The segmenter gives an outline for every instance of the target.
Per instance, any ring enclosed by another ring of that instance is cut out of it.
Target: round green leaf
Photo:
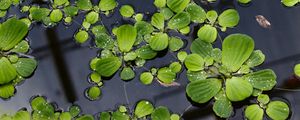
[[[130,120],[128,115],[119,111],[115,111],[117,112],[113,112],[112,115],[112,119],[110,120]]]
[[[190,0],[167,0],[167,6],[173,11],[177,13],[182,12],[187,6],[190,2]]]
[[[224,39],[222,47],[223,48],[222,53],[222,64],[232,72],[236,72],[242,65],[250,56],[251,55],[254,48],[254,43],[253,39],[249,36],[244,34],[233,34],[231,35],[230,35]]]
[[[136,59],[137,57],[137,56],[136,52],[128,52],[130,53],[126,53],[123,58],[125,61],[132,61]]]
[[[88,88],[87,93],[87,97],[91,100],[95,100],[99,98],[101,94],[101,91],[99,87],[95,86]]]
[[[16,78],[17,74],[16,68],[14,67],[6,57],[2,57],[0,60],[0,84],[3,84],[8,83],[14,79]]]
[[[154,29],[152,25],[147,22],[143,21],[140,21],[136,22],[134,26],[136,29],[138,34],[140,35],[144,35],[152,33]]]
[[[61,10],[59,9],[54,9],[50,14],[50,18],[51,22],[58,22],[62,20],[63,16],[63,14]]]
[[[162,8],[166,6],[166,0],[154,0],[154,5],[158,8]]]
[[[103,58],[99,60],[96,64],[96,70],[101,76],[105,77],[109,77],[113,75],[121,66],[122,62],[118,57],[106,57],[108,58]]]
[[[128,25],[123,25],[118,28],[117,31],[117,40],[119,48],[122,52],[126,52],[130,51],[135,42],[137,35],[137,31],[135,27],[131,25],[126,24]]]
[[[199,71],[204,69],[204,60],[200,55],[196,54],[191,54],[189,55],[185,58],[185,59],[184,63],[188,70],[193,71]]]
[[[206,13],[206,18],[209,20],[210,24],[214,24],[218,17],[218,13],[214,10],[211,10]]]
[[[15,94],[15,89],[13,85],[9,84],[4,84],[6,85],[1,85],[0,88],[0,98],[7,99],[11,97]]]
[[[186,74],[189,81],[191,82],[199,80],[205,80],[207,77],[208,76],[206,72],[204,71],[196,71],[196,72],[188,70]]]
[[[59,119],[62,120],[72,120],[72,116],[71,116],[70,112],[62,112],[60,115]]]
[[[160,106],[156,108],[151,115],[151,120],[170,120],[170,116],[171,116],[169,111],[168,108]]]
[[[66,0],[53,0],[54,4],[54,5],[59,6],[60,6],[70,1]]]
[[[91,1],[89,0],[76,0],[76,2],[75,2],[77,7],[81,10],[85,10],[86,11],[91,10],[93,6]]]
[[[153,14],[153,16],[151,18],[151,24],[158,29],[163,30],[164,28],[164,15],[161,13],[157,13]]]
[[[21,110],[19,111],[14,115],[13,120],[31,120],[31,116],[29,112],[24,110]]]
[[[169,43],[168,41],[169,41],[168,35],[165,33],[159,33],[157,34],[156,34],[150,38],[149,44],[152,49],[156,51],[161,51],[167,48]]]
[[[170,84],[176,80],[176,73],[172,72],[172,71],[171,69],[167,67],[162,67],[164,68],[160,68],[158,71],[158,74],[157,75],[158,79],[164,83],[169,84]]]
[[[177,114],[173,114],[170,116],[170,120],[180,120],[180,116]]]
[[[172,17],[168,23],[168,27],[171,29],[180,29],[185,27],[189,25],[190,23],[190,19],[191,21],[189,13],[185,12],[181,12],[179,13],[178,13],[174,16]]]
[[[177,51],[183,47],[184,43],[179,37],[170,37],[169,42],[169,49],[172,51]]]
[[[181,71],[182,67],[182,65],[178,62],[174,62],[170,64],[169,67],[170,68],[172,72],[177,73]]]
[[[213,110],[217,116],[221,117],[222,118],[227,118],[231,116],[233,112],[233,108],[231,102],[225,97],[226,98],[216,100],[213,106]]]
[[[77,33],[76,32],[75,38],[76,42],[80,43],[84,43],[88,40],[89,36],[88,32],[82,30],[80,31]]]
[[[88,13],[85,18],[85,21],[91,24],[95,24],[99,19],[99,13],[92,11]]]
[[[285,103],[281,101],[273,101],[271,102],[267,105],[267,107],[266,112],[269,117],[274,120],[284,120],[288,118],[290,110],[289,112],[289,106]]]
[[[25,53],[27,53],[29,51],[29,47],[30,47],[28,42],[24,40],[22,41],[16,45],[13,49],[9,50],[12,52]]]
[[[210,78],[212,79],[199,80],[189,83],[186,88],[187,95],[195,102],[200,103],[205,103],[207,102],[218,93],[221,89],[222,85],[222,81],[214,78]]]
[[[247,108],[245,110],[245,117],[249,120],[263,120],[263,117],[264,113],[263,109],[258,106],[259,105],[254,104],[254,105],[247,106]]]
[[[99,5],[100,10],[102,11],[106,11],[113,10],[116,6],[117,8],[117,2],[114,0],[100,0]]]
[[[268,95],[264,94],[260,94],[257,98],[257,99],[259,102],[260,103],[266,105],[268,102],[269,104],[270,99]]]
[[[248,74],[244,76],[243,76],[245,80],[249,81],[254,88],[265,91],[268,90],[270,90],[275,86],[277,82],[276,81],[277,76],[276,75],[273,71],[274,70],[268,69],[264,69],[266,70],[262,70]]]
[[[101,112],[100,115],[100,120],[111,120],[111,116],[110,113],[106,112]]]
[[[285,6],[290,7],[295,6],[298,2],[299,4],[299,0],[281,0],[281,1]]]
[[[166,7],[167,8],[162,8],[160,11],[160,12],[164,17],[165,20],[169,20],[174,14],[170,9]]]
[[[47,8],[41,8],[34,6],[32,7],[31,7],[29,11],[30,13],[29,17],[34,20],[38,21],[42,21],[43,20],[50,14],[50,10]]]
[[[133,68],[127,67],[123,68],[123,69],[120,74],[120,78],[123,80],[130,80],[134,78],[135,76],[135,72],[131,69]]]
[[[1,0],[0,3],[0,10],[5,10],[9,8],[12,4],[12,0]]]
[[[243,4],[247,4],[251,2],[251,0],[238,0],[238,2]]]
[[[153,76],[150,72],[145,72],[140,75],[140,80],[144,85],[148,85],[152,83],[154,77]]]
[[[134,112],[135,116],[137,116],[137,118],[141,118],[151,114],[154,110],[154,108],[152,104],[148,101],[142,100],[143,101],[139,101],[136,106]]]
[[[222,12],[218,18],[218,22],[220,26],[221,25],[223,27],[232,27],[236,26],[239,22],[239,18],[240,20],[238,12],[234,9],[227,9],[229,10],[225,10],[223,13]]]
[[[42,105],[47,103],[46,99],[43,97],[39,96],[34,98],[30,101],[31,108],[34,110],[38,110],[40,105],[41,107]]]
[[[151,49],[152,48],[148,45],[144,46],[142,46],[142,47],[136,50],[136,52],[139,58],[146,59],[150,59],[154,58],[157,54],[157,52]]]
[[[295,65],[294,70],[294,74],[298,76],[299,78],[300,76],[300,64],[296,64],[298,65]]]
[[[113,38],[109,35],[105,33],[100,33],[96,35],[95,36],[95,43],[98,48],[107,49],[112,49],[114,46],[114,42]]]
[[[67,6],[66,8],[65,6],[63,10],[66,16],[70,16],[70,17],[74,16],[78,14],[78,8],[74,6]]]
[[[81,111],[80,107],[77,105],[72,105],[69,109],[69,111],[72,117],[75,117],[79,115]]]
[[[201,23],[205,22],[206,17],[206,13],[203,8],[194,3],[192,3],[188,5],[186,9],[186,11],[190,14],[191,20],[192,21],[196,23]]]
[[[15,64],[13,64],[16,69],[18,74],[23,77],[28,77],[33,74],[33,73],[37,66],[37,61],[35,59],[27,58],[19,58],[18,62]]]
[[[255,50],[255,52],[254,50],[249,58],[249,59],[244,63],[250,67],[254,67],[259,65],[263,63],[265,59],[265,55],[262,53],[263,52],[259,50]]]
[[[129,5],[123,5],[120,9],[119,11],[122,16],[125,17],[130,17],[135,13],[133,7]]]
[[[249,97],[250,96],[251,96],[253,89],[252,85],[248,81],[238,77],[232,77],[234,78],[228,79],[226,81],[226,94],[229,100],[232,101],[241,101]]]
[[[213,53],[211,52],[213,52],[213,48],[211,44],[202,40],[198,38],[199,39],[197,39],[194,41],[192,43],[190,47],[191,52],[194,53],[199,54],[202,58],[211,57]]]
[[[183,51],[179,51],[181,52],[178,52],[177,57],[180,62],[184,62],[184,61],[188,55],[187,52]]]
[[[213,43],[217,38],[217,36],[218,32],[216,28],[210,25],[207,25],[207,24],[203,26],[198,30],[197,35],[199,38],[200,39],[209,43]]]

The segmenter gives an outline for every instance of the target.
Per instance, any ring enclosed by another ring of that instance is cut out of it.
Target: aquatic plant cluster
[[[242,101],[250,97],[257,98],[256,102],[246,107],[245,112],[245,118],[251,120],[262,120],[265,114],[272,119],[287,119],[291,113],[288,104],[283,101],[271,100],[265,91],[271,91],[276,84],[276,76],[272,69],[257,70],[253,69],[264,62],[265,56],[261,50],[254,50],[255,46],[254,39],[245,34],[237,33],[229,35],[223,40],[218,34],[238,25],[240,18],[238,11],[234,9],[228,9],[219,13],[214,10],[207,11],[197,4],[190,0],[154,0],[153,4],[157,9],[149,21],[144,20],[144,14],[135,12],[134,7],[130,5],[123,5],[116,11],[118,4],[116,0],[100,0],[98,5],[93,5],[90,0],[76,0],[74,4],[67,0],[52,0],[50,8],[34,5],[22,7],[20,11],[28,14],[28,17],[20,19],[12,16],[0,25],[0,98],[7,99],[15,95],[15,86],[22,81],[32,75],[37,66],[37,61],[31,56],[27,54],[30,48],[28,40],[24,40],[33,22],[41,22],[47,27],[52,27],[63,21],[67,25],[74,23],[73,18],[79,14],[86,14],[81,27],[74,36],[75,43],[82,44],[92,40],[91,46],[99,48],[99,54],[91,60],[90,65],[92,72],[89,76],[89,80],[92,85],[85,91],[90,100],[98,100],[102,94],[101,89],[105,83],[101,79],[109,79],[117,73],[123,81],[129,81],[138,76],[143,85],[150,85],[155,79],[161,86],[170,87],[179,85],[176,81],[178,77],[185,69],[189,82],[186,88],[187,95],[193,102],[202,104],[213,100],[213,110],[218,117],[227,118],[233,115],[233,106],[234,102]],[[30,102],[32,112],[22,109],[13,115],[4,114],[0,118],[2,120],[27,120],[31,119],[38,120],[69,120],[73,119],[80,120],[92,120],[96,118],[103,120],[131,120],[142,119],[163,120],[179,120],[181,116],[177,114],[172,114],[167,108],[162,106],[154,107],[150,101],[142,100],[137,103],[133,111],[122,105],[115,111],[102,112],[96,115],[84,114],[80,115],[81,111],[79,106],[75,105],[71,106],[68,111],[60,110],[47,101],[45,97],[35,96]],[[143,67],[148,61],[156,58],[163,51],[169,51],[177,54],[177,61],[161,68],[152,68],[136,76],[135,69]],[[118,12],[126,19],[135,22],[131,24],[123,24],[108,31],[105,25],[98,25],[101,21],[100,14],[109,15],[113,12]],[[179,37],[169,35],[170,30],[181,35],[189,35],[191,31],[190,24],[194,23],[201,26],[197,32],[197,38],[191,43],[189,52],[182,49],[188,42]],[[17,5],[22,1],[16,0],[0,0],[0,17],[4,17],[11,5]],[[292,6],[298,3],[298,0],[283,0],[283,5]],[[222,41],[222,48],[215,48],[213,45],[218,38]],[[247,4],[252,0],[236,0],[242,4]],[[300,67],[296,66],[294,71],[299,75]],[[216,0],[209,0],[206,2],[213,2]]]

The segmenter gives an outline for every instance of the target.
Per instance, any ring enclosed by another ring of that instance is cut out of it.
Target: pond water
[[[74,19],[78,22],[66,27],[62,22],[57,27],[51,28],[46,28],[39,24],[35,25],[29,33],[28,38],[30,40],[32,49],[31,54],[37,58],[39,64],[35,74],[21,85],[17,87],[17,94],[9,100],[0,100],[0,112],[10,112],[15,111],[23,107],[30,108],[29,101],[32,96],[38,95],[42,95],[47,97],[49,101],[54,102],[63,109],[66,109],[73,103],[80,105],[84,113],[88,113],[95,114],[102,111],[109,110],[114,110],[118,105],[125,104],[133,109],[136,102],[142,99],[150,100],[155,106],[167,106],[172,112],[181,114],[190,104],[185,93],[185,87],[187,80],[183,71],[178,78],[178,81],[182,86],[166,88],[161,86],[156,82],[149,86],[145,86],[140,83],[137,76],[134,80],[128,82],[124,82],[116,75],[110,80],[104,82],[101,99],[97,101],[89,101],[84,95],[84,91],[92,85],[87,81],[88,76],[91,72],[89,65],[90,60],[97,55],[97,48],[90,48],[88,44],[82,45],[76,44],[73,39],[73,35],[81,26],[76,23],[81,23],[83,19],[83,13]],[[300,86],[300,82],[297,78],[293,77],[293,66],[300,61],[300,41],[299,37],[300,33],[300,7],[286,8],[280,3],[280,0],[254,0],[250,5],[242,6],[231,0],[222,0],[222,3],[216,3],[209,6],[201,5],[208,10],[213,9],[219,11],[229,8],[233,8],[237,9],[240,15],[240,23],[236,28],[228,29],[226,33],[220,34],[223,38],[232,33],[243,33],[254,37],[256,48],[262,50],[266,56],[266,60],[264,64],[256,69],[272,68],[277,74],[278,78],[276,88],[291,88],[296,89]],[[291,92],[275,89],[269,93],[272,99],[285,99],[289,104],[293,113],[290,117],[291,120],[300,120],[300,114],[297,114],[300,107],[300,92]],[[212,110],[212,105],[207,104],[196,105],[185,112],[183,118],[187,120],[212,120],[219,119],[214,114]],[[156,11],[152,0],[118,0],[119,4],[129,4],[135,7],[136,12],[147,13],[146,18],[149,19],[152,13]],[[125,23],[130,23],[130,21],[122,19],[118,12],[114,12],[110,17],[101,16],[104,25],[110,30],[115,26]],[[174,57],[175,53],[169,53],[153,60],[147,62],[146,68],[167,66],[171,61],[175,61]],[[255,19],[255,15],[263,15],[271,22],[272,26],[270,29],[261,28]],[[243,104],[248,103],[248,99],[246,102],[240,103],[233,103],[235,108],[235,115],[229,119],[243,119]],[[190,37],[181,36],[189,43],[193,40],[196,34],[191,34]],[[9,14],[18,14],[18,16],[25,16],[17,12],[18,7],[14,7]],[[136,73],[138,76],[145,69],[138,69]],[[214,46],[220,47],[220,39]],[[195,32],[199,27],[195,26]],[[30,3],[30,0],[25,2]],[[186,49],[188,49],[188,43]]]

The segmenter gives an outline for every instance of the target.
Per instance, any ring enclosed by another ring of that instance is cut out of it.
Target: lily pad
[[[0,84],[3,84],[8,83],[14,79],[16,78],[17,74],[16,68],[14,67],[6,57],[2,57],[0,60]]]
[[[157,75],[158,79],[164,83],[169,84],[170,84],[176,80],[176,73],[172,72],[172,71],[171,69],[167,67],[162,67],[164,68],[160,68],[158,71],[158,74]]]
[[[228,79],[226,81],[226,94],[229,100],[232,101],[241,101],[249,97],[250,96],[251,96],[253,89],[252,85],[248,81],[238,77],[232,77],[234,78]]]
[[[223,27],[232,27],[236,26],[239,22],[240,19],[239,16],[238,12],[234,9],[227,9],[229,10],[225,10],[223,13],[222,12],[218,18],[218,24],[222,26]]]
[[[83,30],[79,31],[79,32],[75,34],[75,38],[76,42],[80,43],[84,43],[88,40],[89,36],[88,32]]]
[[[171,29],[181,29],[189,25],[190,23],[190,19],[191,21],[189,13],[185,12],[181,12],[179,13],[178,13],[174,16],[172,17],[168,23],[168,27]]]
[[[167,5],[170,9],[176,13],[182,12],[187,6],[190,2],[190,0],[167,0]]]
[[[245,110],[245,117],[250,120],[263,120],[263,118],[264,112],[262,108],[259,108],[261,107],[255,104],[253,105],[247,106],[247,108]]]
[[[213,43],[217,38],[217,36],[218,32],[216,28],[210,25],[205,25],[203,26],[198,30],[197,35],[199,38],[200,39],[209,43]]]
[[[204,69],[204,60],[200,55],[196,54],[191,54],[189,55],[185,58],[185,59],[184,63],[188,70],[193,71],[199,71]]]
[[[96,70],[101,76],[105,77],[109,77],[113,75],[121,66],[122,62],[118,57],[106,57],[108,58],[103,58],[98,61],[96,65]]]
[[[262,70],[248,74],[244,76],[243,77],[243,78],[251,83],[254,88],[259,89],[264,91],[269,90],[270,90],[275,86],[277,82],[276,81],[276,77],[277,79],[275,72],[274,74],[273,70],[269,69],[264,69],[266,70]]]
[[[290,112],[289,107],[287,104],[281,101],[273,101],[271,102],[267,105],[267,107],[266,112],[268,116],[272,119],[277,120],[284,120],[288,118]]]
[[[131,25],[126,24],[128,25],[123,25],[118,28],[117,33],[117,40],[119,49],[123,52],[127,52],[130,51],[135,42],[137,35],[137,31],[135,27]]]
[[[149,44],[152,49],[156,51],[161,51],[167,48],[169,43],[169,39],[167,34],[165,33],[160,33],[156,34],[150,38]]]
[[[134,112],[135,116],[137,116],[137,118],[141,118],[151,114],[154,110],[154,108],[152,104],[148,101],[142,100],[143,101],[139,101],[136,106]]]
[[[33,74],[33,73],[37,66],[37,61],[35,59],[27,58],[19,58],[19,59],[16,64],[13,64],[16,69],[18,74],[23,77],[28,77]]]

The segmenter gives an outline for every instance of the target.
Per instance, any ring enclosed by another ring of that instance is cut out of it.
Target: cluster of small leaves
[[[299,3],[300,1],[298,0],[281,0],[281,3],[288,7],[292,7]]]
[[[255,96],[254,92],[255,93],[260,93],[264,91],[268,91],[272,89],[276,84],[276,75],[272,70],[268,69],[256,71],[255,72],[253,68],[263,63],[265,58],[264,54],[259,50],[254,50],[254,43],[253,39],[249,36],[244,34],[232,34],[225,38],[222,44],[222,51],[218,48],[213,48],[211,44],[199,38],[194,41],[190,47],[192,54],[187,55],[184,61],[186,68],[188,69],[187,74],[188,79],[191,81],[187,86],[186,90],[187,94],[194,102],[201,103],[206,103],[214,97],[215,101],[213,108],[214,112],[219,116],[223,118],[227,118],[231,116],[233,112],[233,108],[231,102],[235,102],[244,100],[252,95]]]
[[[9,8],[13,5],[17,5],[22,1],[18,0],[1,0],[0,3],[0,18],[1,18],[5,17]]]
[[[238,3],[245,4],[249,4],[252,0],[237,0]],[[213,2],[216,2],[218,0],[208,0],[206,1],[211,3]]]
[[[31,76],[35,70],[36,69],[37,63],[35,59],[33,58],[29,58],[26,54],[29,50],[29,45],[28,41],[24,40],[24,37],[27,35],[28,31],[28,26],[22,21],[15,18],[11,18],[1,24],[0,31],[0,98],[2,98],[7,99],[11,97],[15,94],[15,86],[19,84],[21,82],[26,78]]]

